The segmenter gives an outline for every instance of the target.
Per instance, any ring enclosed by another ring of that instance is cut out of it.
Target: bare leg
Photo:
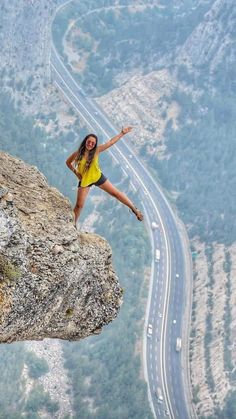
[[[87,196],[90,189],[89,187],[78,187],[77,198],[76,204],[74,208],[74,216],[75,226],[78,219],[82,210]]]
[[[113,186],[109,180],[106,180],[103,184],[98,187],[100,188],[116,198],[117,199],[122,203],[130,208],[135,214],[138,220],[141,221],[143,220],[143,215],[135,206],[125,194],[117,189],[117,188]]]

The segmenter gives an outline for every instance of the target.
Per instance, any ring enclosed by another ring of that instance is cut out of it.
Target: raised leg
[[[98,187],[105,191],[125,205],[129,207],[136,216],[139,221],[142,221],[143,219],[143,215],[140,210],[138,210],[135,206],[126,195],[126,194],[120,191],[115,187],[113,186],[109,180],[106,180],[103,184]]]

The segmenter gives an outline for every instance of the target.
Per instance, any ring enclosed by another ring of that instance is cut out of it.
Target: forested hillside
[[[236,207],[235,196],[236,177],[235,102],[236,83],[235,24],[236,9],[234,0],[168,0],[148,2],[91,0],[72,1],[58,15],[52,30],[55,44],[79,83],[89,95],[98,97],[106,93],[105,97],[99,99],[117,127],[131,117],[127,105],[131,107],[135,119],[140,121],[140,130],[134,147],[157,180],[162,184],[186,225],[190,237],[194,260],[194,280],[192,322],[190,341],[191,374],[193,386],[193,402],[199,417],[231,419],[235,413],[235,378],[236,354],[233,343],[236,335],[235,323],[234,278],[236,270],[235,240],[236,236],[234,217]],[[146,289],[146,283],[143,279],[150,257],[145,232],[132,216],[128,219],[127,210],[98,195],[100,205],[89,199],[83,214],[82,221],[95,209],[104,218],[99,218],[93,228],[108,239],[114,250],[114,264],[125,290],[124,304],[120,317],[102,335],[79,344],[64,344],[65,365],[68,370],[73,390],[71,394],[75,410],[87,417],[103,418],[150,417],[145,385],[141,375],[140,350]],[[78,146],[78,138],[84,137],[84,129],[77,129],[81,121],[77,121],[75,130],[66,135],[51,127],[51,120],[37,104],[37,97],[46,70],[44,89],[48,86],[48,62],[49,50],[41,54],[46,59],[37,64],[43,68],[37,73],[42,79],[40,83],[28,75],[23,82],[19,80],[20,72],[15,71],[15,56],[7,53],[4,34],[2,45],[3,64],[11,61],[11,68],[3,68],[1,83],[10,92],[18,92],[21,101],[16,103],[20,108],[34,97],[34,108],[38,118],[25,117],[14,109],[14,103],[4,91],[0,100],[0,145],[2,149],[38,166],[52,184],[74,201],[76,184],[75,178],[67,172],[64,163],[66,156]],[[1,411],[10,418],[27,412],[26,417],[36,417],[44,404],[47,412],[57,411],[58,406],[36,385],[26,404],[24,397],[24,386],[10,386],[11,381],[22,383],[22,368],[26,362],[26,355],[16,347],[11,347],[8,352],[2,349],[2,371],[9,371],[7,385],[2,392]],[[111,160],[105,158],[104,165],[114,176],[113,181],[130,194],[128,179],[121,179],[119,168],[112,168]],[[143,75],[151,78],[157,74],[150,85],[156,86],[143,100]],[[46,374],[46,367],[34,360],[37,373]],[[135,93],[130,81],[133,76],[139,76]],[[153,114],[153,124],[146,123],[148,114]],[[139,137],[145,138],[146,144],[139,146]],[[165,71],[166,77],[159,77],[159,71]],[[42,18],[50,17],[45,8]],[[42,129],[38,125],[48,127],[48,134]],[[18,38],[16,50],[22,47]],[[15,356],[19,362],[11,364]],[[6,378],[3,372],[2,387]],[[140,242],[144,250],[140,254]],[[157,130],[161,123],[163,130]]]
[[[189,227],[189,237],[199,236],[202,241],[211,242],[216,241],[230,245],[235,241],[236,233],[236,227],[234,222],[235,204],[236,171],[235,167],[236,151],[236,129],[235,96],[230,87],[228,91],[219,91],[212,96],[204,92],[197,103],[193,103],[190,95],[175,93],[172,98],[177,101],[181,107],[180,121],[181,127],[177,132],[168,127],[165,144],[170,158],[160,161],[154,156],[148,158],[163,184],[167,189],[177,192],[178,196],[176,203],[182,218]],[[203,89],[202,84],[199,88]]]
[[[89,95],[95,95],[99,96],[122,84],[130,75],[141,71],[145,73],[168,65],[173,66],[173,55],[176,48],[184,43],[209,9],[214,0],[200,1],[189,0],[191,1],[148,2],[144,3],[119,1],[119,3],[102,1],[86,9],[83,2],[72,2],[68,6],[58,13],[53,25],[53,38],[58,49],[71,69],[74,70],[74,76]],[[62,40],[65,34],[66,45]],[[69,53],[73,51],[73,59]],[[68,22],[71,28],[68,32]],[[64,47],[70,45],[69,50]]]

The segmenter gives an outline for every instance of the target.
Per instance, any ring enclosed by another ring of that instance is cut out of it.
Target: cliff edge
[[[40,340],[46,338],[56,338],[70,340],[76,340],[101,332],[103,326],[109,323],[117,316],[122,300],[122,292],[111,263],[111,249],[105,240],[95,234],[79,233],[74,227],[72,221],[72,210],[69,200],[65,198],[53,187],[49,187],[44,176],[34,167],[27,165],[21,160],[0,152],[0,343],[27,340]]]

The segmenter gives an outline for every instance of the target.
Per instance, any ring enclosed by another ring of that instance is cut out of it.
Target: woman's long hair
[[[84,171],[86,172],[89,168],[94,157],[97,147],[98,139],[96,135],[94,134],[87,134],[81,143],[78,149],[77,155],[75,161],[79,164],[85,152],[86,148],[86,142],[89,137],[93,137],[96,141],[96,143],[93,149],[89,151],[88,159],[85,165]]]

